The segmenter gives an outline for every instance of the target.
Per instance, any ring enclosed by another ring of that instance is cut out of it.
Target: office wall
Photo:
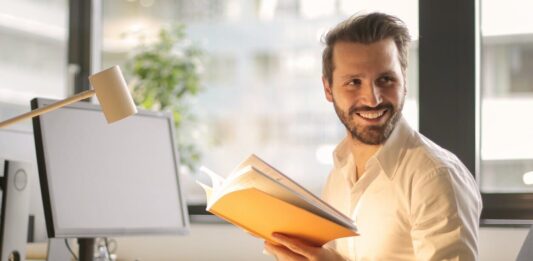
[[[515,260],[526,237],[528,232],[528,228],[482,228],[480,231],[480,243],[479,247],[481,261],[492,261]]]
[[[136,260],[140,261],[155,260],[193,260],[197,261],[206,260],[274,260],[273,258],[262,254],[263,241],[249,235],[240,229],[226,224],[191,224],[191,235],[180,237],[151,237],[119,238],[117,251],[119,260]],[[523,241],[527,235],[528,229],[524,228],[481,228],[480,233],[480,261],[487,261],[515,260]]]

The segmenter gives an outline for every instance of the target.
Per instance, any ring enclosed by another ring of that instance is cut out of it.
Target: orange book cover
[[[204,168],[202,169],[212,178],[213,188],[203,184],[199,184],[206,190],[207,198],[207,211],[208,211],[245,230],[251,234],[262,238],[270,242],[274,242],[271,236],[274,231],[298,237],[308,241],[311,245],[320,246],[339,237],[357,236],[357,229],[353,221],[266,163],[253,154],[248,159],[239,165],[229,177],[225,179]]]

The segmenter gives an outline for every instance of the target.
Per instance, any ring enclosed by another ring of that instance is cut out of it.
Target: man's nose
[[[361,98],[361,102],[366,106],[371,107],[375,107],[379,105],[382,101],[382,99],[379,87],[374,83],[366,83],[361,90],[360,96]]]

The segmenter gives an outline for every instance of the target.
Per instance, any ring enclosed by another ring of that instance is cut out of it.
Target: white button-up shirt
[[[471,174],[455,155],[437,145],[409,127],[406,121],[401,118],[391,135],[380,149],[367,161],[365,171],[360,180],[356,180],[355,164],[349,143],[350,136],[346,137],[337,147],[334,153],[334,167],[329,177],[323,193],[324,200],[354,220],[358,227],[360,236],[339,239],[328,244],[350,260],[477,260],[479,219],[482,207],[481,198],[476,182]]]

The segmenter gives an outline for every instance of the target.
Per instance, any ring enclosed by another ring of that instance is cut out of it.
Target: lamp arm
[[[87,90],[65,99],[49,105],[20,115],[4,121],[0,123],[0,128],[6,127],[10,125],[25,119],[32,118],[51,111],[76,102],[90,97],[95,94],[95,90]]]

